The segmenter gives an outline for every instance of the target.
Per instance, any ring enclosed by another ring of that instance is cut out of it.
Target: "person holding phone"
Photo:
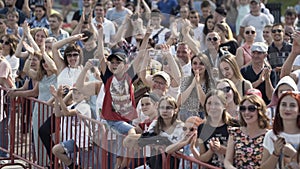
[[[300,94],[290,91],[289,91],[281,95],[276,108],[276,112],[274,121],[273,125],[273,129],[267,132],[263,144],[263,155],[261,168],[276,169],[282,169],[286,167],[290,162],[297,161],[297,151],[300,145],[300,118],[299,114],[300,102]]]

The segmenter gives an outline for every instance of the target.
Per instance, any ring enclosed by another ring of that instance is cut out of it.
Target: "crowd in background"
[[[144,146],[154,142],[144,143],[142,139],[156,136],[165,146],[165,153],[179,152],[215,166],[223,168],[285,168],[300,169],[300,36],[298,20],[300,13],[300,2],[285,10],[282,22],[278,23],[263,0],[137,0],[133,1],[119,0],[84,0],[78,2],[78,9],[74,12],[71,21],[69,16],[73,5],[72,0],[61,0],[62,9],[54,9],[52,0],[4,0],[0,5],[0,86],[7,89],[7,93],[1,93],[1,97],[34,97],[52,106],[54,113],[48,117],[36,103],[32,113],[33,139],[36,154],[46,153],[37,163],[51,169],[54,163],[46,164],[46,158],[54,159],[55,156],[69,168],[77,168],[80,163],[69,158],[68,154],[77,151],[74,147],[80,148],[89,146],[87,138],[74,138],[78,135],[70,135],[53,147],[51,125],[55,125],[55,117],[67,116],[70,120],[62,122],[61,130],[73,133],[79,125],[91,133],[94,131],[83,121],[75,121],[78,113],[87,117],[101,121],[112,133],[116,134],[117,150],[115,154],[115,168],[133,167],[126,155],[127,151],[137,145]],[[146,164],[151,168],[162,168],[160,164],[149,156]],[[0,123],[8,123],[9,111],[0,112],[7,115]],[[0,157],[7,157],[7,153],[0,151]],[[37,144],[40,139],[46,151]],[[198,168],[185,163],[186,168]],[[6,146],[0,139],[0,146]],[[179,165],[170,167],[178,169]]]

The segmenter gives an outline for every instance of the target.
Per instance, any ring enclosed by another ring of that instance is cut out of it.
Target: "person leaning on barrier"
[[[86,96],[79,91],[76,87],[71,88],[72,92],[73,102],[71,105],[67,106],[63,99],[63,87],[61,86],[56,90],[54,86],[51,86],[50,89],[51,93],[55,99],[54,111],[56,117],[66,116],[63,122],[63,133],[67,134],[64,141],[60,143],[55,145],[52,149],[53,154],[64,163],[71,169],[78,168],[78,165],[82,165],[82,163],[86,164],[88,163],[83,161],[85,154],[83,153],[84,149],[89,148],[89,137],[84,136],[87,134],[90,134],[90,125],[81,118],[76,115],[80,114],[87,117],[87,118],[91,118],[91,110],[89,105],[86,101]],[[68,154],[75,153],[78,151],[80,152],[79,158],[81,159],[79,164],[73,164],[77,161],[69,158]],[[76,133],[75,135],[69,134],[71,133]]]

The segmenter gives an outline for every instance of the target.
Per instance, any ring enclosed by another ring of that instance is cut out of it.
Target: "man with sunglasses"
[[[265,60],[267,56],[267,52],[268,48],[266,44],[263,42],[256,42],[252,45],[251,49],[252,53],[252,62],[247,66],[241,69],[241,73],[243,77],[251,82],[253,87],[261,91],[263,100],[264,100],[266,104],[269,104],[276,82],[276,78],[275,71],[271,69],[269,65]]]
[[[289,43],[284,41],[284,25],[280,23],[273,25],[271,31],[273,41],[269,47],[268,48],[268,60],[273,70],[274,69],[279,75],[282,66],[291,51],[292,47],[293,46]]]

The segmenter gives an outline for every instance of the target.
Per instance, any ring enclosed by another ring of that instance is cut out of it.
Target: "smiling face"
[[[41,20],[44,16],[46,12],[47,11],[43,11],[45,10],[41,7],[35,7],[35,15],[37,20]]]
[[[66,55],[67,61],[70,66],[70,67],[74,68],[78,66],[80,58],[79,60],[79,53],[76,51],[72,51],[68,53],[66,53]]]
[[[284,32],[284,28],[280,25],[276,25],[278,26],[273,26],[272,30],[271,33],[272,31],[272,35],[273,41],[274,41],[278,42],[283,41]]]
[[[203,75],[204,74],[206,69],[205,70],[205,66],[204,63],[198,58],[200,57],[194,57],[191,62],[192,62],[192,69],[194,73],[198,71],[199,71],[199,75]]]
[[[215,23],[213,18],[209,19],[207,21],[207,26],[208,30],[212,30],[211,31],[214,29]]]
[[[186,122],[185,123],[183,129],[186,137],[188,137],[195,133],[197,134],[197,128],[199,127],[194,124],[196,123]]]
[[[33,56],[33,58],[31,60],[30,64],[30,68],[37,71],[39,69],[40,61],[38,57],[37,56]]]
[[[247,125],[247,126],[253,124],[257,124],[258,122],[258,111],[257,106],[250,102],[251,101],[246,100],[240,107],[240,109],[241,115],[243,119]]]
[[[279,109],[280,115],[283,120],[287,120],[289,121],[291,120],[296,122],[299,115],[299,107],[298,103],[296,99],[289,95],[288,95],[284,97],[279,104],[280,104]]]
[[[218,33],[216,32],[211,32],[210,34],[209,32],[206,38],[206,44],[209,48],[212,47],[217,50],[219,49],[219,45],[221,44],[221,39]]]
[[[46,38],[46,33],[45,35],[44,31],[41,30],[41,31],[36,32],[35,36],[34,34],[34,39],[38,46],[40,46],[44,43]]]
[[[223,76],[228,79],[232,79],[232,78],[234,75],[233,69],[231,67],[227,62],[221,62],[220,65],[220,70]]]
[[[120,59],[118,59],[114,57],[110,60],[112,61],[109,61],[109,67],[110,71],[114,74],[118,74],[122,73],[125,69],[126,67],[124,66],[126,66],[124,62],[119,60]]]

